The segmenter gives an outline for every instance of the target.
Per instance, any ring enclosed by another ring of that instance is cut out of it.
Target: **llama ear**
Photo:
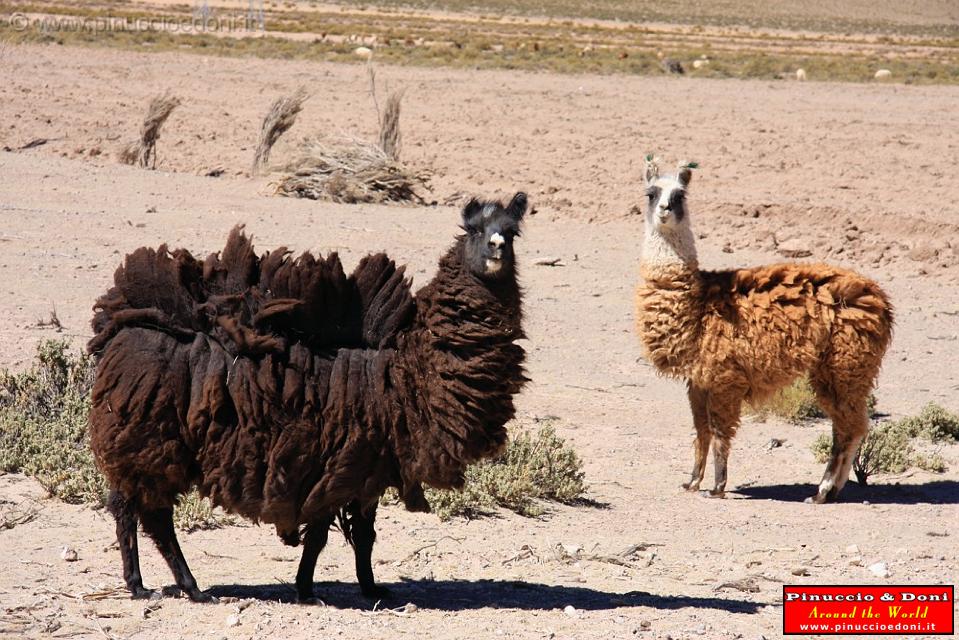
[[[698,163],[686,161],[679,165],[677,177],[681,185],[685,188],[687,187],[691,180],[692,174],[692,170],[698,167]]]
[[[519,221],[522,219],[526,212],[528,203],[527,195],[523,192],[517,192],[512,199],[506,209],[507,214],[511,216],[514,220]]]
[[[647,184],[649,184],[656,180],[659,176],[659,169],[654,157],[653,154],[648,154],[645,158],[645,179]]]
[[[483,205],[476,198],[471,198],[468,203],[464,207],[462,213],[463,228],[468,231],[474,228],[475,224],[474,220],[476,216],[480,214]]]

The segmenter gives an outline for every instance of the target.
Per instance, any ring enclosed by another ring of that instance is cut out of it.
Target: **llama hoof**
[[[307,596],[309,597],[298,596],[295,603],[302,605],[309,605],[326,606],[325,601],[313,595]]]
[[[803,501],[808,504],[822,504],[833,501],[835,496],[830,492],[826,493],[818,493],[815,495],[807,498]]]
[[[220,601],[215,597],[209,594],[203,592],[197,589],[194,589],[187,592],[187,594],[191,601],[198,603],[205,603],[216,604]]]
[[[691,481],[689,482],[682,483],[681,487],[685,490],[689,492],[699,492],[699,482],[693,482]]]
[[[710,498],[721,499],[725,499],[725,490],[718,490],[714,489],[709,491],[705,493],[705,497]]]
[[[363,587],[362,592],[363,596],[369,599],[376,600],[380,600],[389,599],[392,595],[390,590],[384,586],[374,585],[369,587]]]
[[[146,588],[142,586],[130,588],[132,600],[159,600],[162,596],[160,593],[154,590]]]

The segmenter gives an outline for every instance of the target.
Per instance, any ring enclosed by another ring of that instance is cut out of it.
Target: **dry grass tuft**
[[[299,157],[286,167],[287,174],[277,184],[275,193],[285,196],[346,203],[407,203],[426,204],[418,190],[427,186],[428,174],[411,169],[388,155],[379,145],[356,139],[344,139],[332,141],[316,138],[302,143]]]
[[[401,133],[399,123],[401,104],[404,93],[404,89],[390,94],[380,122],[379,139],[379,146],[392,161],[399,161],[401,145]]]
[[[379,127],[378,142],[372,143],[351,137],[332,139],[318,137],[305,140],[301,145],[299,156],[285,168],[286,174],[277,184],[275,192],[279,195],[345,203],[404,203],[427,204],[419,190],[428,190],[428,172],[411,168],[400,161],[401,140],[400,117],[403,89],[389,94],[385,108],[381,114],[377,97],[375,68],[369,62],[367,69],[370,95],[377,113]]]
[[[305,88],[301,87],[293,95],[279,98],[275,101],[263,121],[259,141],[255,152],[252,169],[252,175],[259,175],[262,169],[267,165],[272,148],[280,137],[292,127],[305,102],[309,96]]]
[[[121,149],[118,155],[119,161],[124,164],[135,165],[144,168],[156,168],[156,142],[160,136],[160,130],[175,108],[181,104],[180,99],[168,93],[153,97],[148,107],[147,114],[141,126],[140,136],[139,140],[130,143]]]
[[[29,370],[15,375],[0,370],[0,471],[17,472],[33,477],[52,495],[68,503],[105,505],[108,489],[106,481],[96,467],[87,436],[87,420],[95,368],[92,359],[86,355],[71,353],[67,341],[44,341],[38,347],[37,360]],[[233,523],[233,519],[211,505],[194,490],[180,499],[174,513],[175,525],[186,531],[214,528]],[[6,521],[10,527],[26,522],[29,514],[0,514],[0,525]]]

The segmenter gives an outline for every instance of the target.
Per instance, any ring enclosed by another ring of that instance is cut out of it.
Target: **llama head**
[[[688,211],[686,203],[686,195],[688,186],[691,179],[692,170],[696,165],[692,163],[681,163],[676,175],[669,175],[661,176],[654,158],[647,157],[646,164],[646,195],[648,202],[646,210],[646,223],[653,229],[667,233],[688,224]]]
[[[501,202],[490,201],[470,200],[462,211],[463,223],[462,227],[467,233],[464,244],[464,262],[473,274],[484,279],[493,280],[507,277],[515,273],[515,258],[513,248],[513,241],[520,233],[521,222],[527,208],[527,196],[519,191],[505,207]]]

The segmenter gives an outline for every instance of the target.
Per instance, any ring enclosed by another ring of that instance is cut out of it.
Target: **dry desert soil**
[[[518,399],[517,428],[551,419],[584,459],[591,506],[551,506],[547,517],[531,519],[504,512],[495,517],[447,522],[394,507],[381,509],[374,571],[395,595],[376,607],[358,595],[349,547],[335,537],[319,560],[317,589],[327,606],[292,604],[297,550],[284,547],[269,528],[245,525],[179,535],[198,582],[220,598],[220,604],[200,605],[168,596],[155,603],[131,602],[122,591],[112,520],[106,512],[52,501],[32,479],[15,474],[0,475],[0,505],[33,505],[37,518],[0,533],[0,636],[59,638],[769,638],[781,635],[783,583],[954,583],[959,562],[959,445],[940,449],[949,470],[881,476],[868,488],[850,483],[838,505],[804,505],[822,471],[808,447],[829,424],[746,420],[732,448],[729,497],[719,502],[680,490],[691,460],[691,423],[682,383],[659,378],[644,360],[633,327],[633,303],[643,232],[641,218],[629,212],[640,197],[642,158],[648,151],[701,163],[689,198],[703,265],[719,268],[799,257],[850,266],[884,283],[897,308],[897,328],[876,392],[881,410],[893,417],[916,413],[928,401],[959,409],[959,184],[954,175],[959,149],[959,87],[771,82],[380,67],[379,78],[407,90],[402,121],[406,161],[433,170],[433,206],[340,205],[272,196],[271,177],[248,176],[260,118],[275,98],[306,84],[312,94],[297,124],[273,151],[275,161],[290,157],[297,139],[315,132],[374,136],[375,119],[362,66],[32,45],[6,46],[0,76],[0,165],[0,368],[24,369],[41,339],[65,336],[80,347],[90,335],[91,306],[128,250],[166,242],[202,254],[220,248],[231,225],[244,222],[259,247],[340,252],[349,269],[365,253],[385,249],[423,285],[458,230],[455,203],[465,194],[504,196],[523,188],[535,208],[517,245],[524,288],[531,384]],[[117,147],[135,135],[145,102],[166,87],[184,99],[162,132],[157,171],[121,166],[113,159]],[[171,576],[150,543],[141,552],[147,586],[169,585]],[[41,324],[55,307],[63,333]],[[892,576],[878,579],[867,566],[885,562]],[[64,545],[77,549],[78,561],[61,560]]]

